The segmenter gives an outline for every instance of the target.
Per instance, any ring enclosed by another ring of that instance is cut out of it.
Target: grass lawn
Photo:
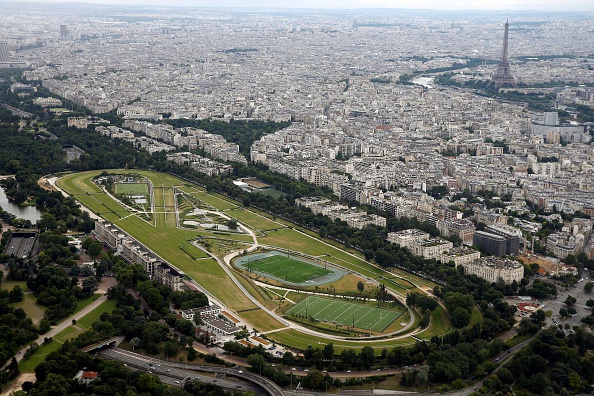
[[[249,261],[249,256],[247,257],[248,261],[242,266],[250,271],[255,271],[272,277],[278,279],[283,279],[286,281],[294,283],[304,283],[312,279],[315,279],[327,275],[332,274],[333,272],[318,266],[283,255],[277,254],[271,256],[259,258],[254,257],[253,261]]]
[[[481,312],[478,306],[475,305],[472,310],[472,313],[470,323],[468,326],[470,328],[474,326],[476,324],[482,322],[483,317],[482,316]]]
[[[103,312],[107,312],[111,313],[115,308],[116,304],[115,300],[107,300],[95,309],[84,316],[74,325],[70,325],[53,337],[58,342],[62,343],[69,339],[74,338],[88,329],[96,321],[97,321]]]
[[[18,285],[22,290],[24,292],[30,291],[29,290],[27,286],[26,281],[19,281],[7,280],[3,277],[1,282],[0,285],[0,290],[6,290],[11,291],[14,287]]]
[[[94,293],[93,295],[85,299],[77,301],[77,305],[76,312],[78,312],[85,308],[89,305],[99,297],[102,295],[98,293]]]
[[[144,196],[148,194],[148,185],[145,183],[115,183],[115,191],[117,194],[132,195],[142,195]]]
[[[54,337],[53,338],[54,340],[59,342],[60,343],[64,343],[66,340],[75,338],[79,335],[85,331],[85,329],[77,325],[71,325],[66,328],[60,332]]]
[[[403,312],[394,311],[361,305],[342,300],[336,300],[312,296],[308,297],[287,311],[287,313],[299,316],[312,317],[322,321],[371,330],[373,331],[382,332],[400,316]]]
[[[35,367],[42,362],[43,362],[48,354],[59,349],[62,344],[56,341],[52,341],[51,343],[39,346],[39,348],[32,357],[27,360],[21,360],[19,363],[19,368],[21,372],[34,372]]]
[[[438,306],[431,314],[431,319],[430,326],[422,332],[416,334],[417,337],[423,339],[429,339],[434,336],[438,335],[442,335],[448,333],[452,328],[451,323],[448,317],[446,312],[442,306]]]
[[[108,299],[102,303],[96,308],[80,319],[77,323],[78,326],[86,328],[89,328],[93,322],[97,321],[103,312],[111,313],[116,307],[116,301]]]
[[[197,187],[190,187],[186,185],[178,186],[178,189],[191,195],[210,205],[215,207],[223,211],[231,209],[238,207],[239,206],[219,197],[212,194],[207,193],[204,189]]]
[[[17,308],[22,308],[28,316],[32,320],[34,324],[38,324],[43,319],[46,308],[36,303],[35,297],[31,294],[25,294],[23,301],[11,304],[12,307]]]
[[[240,313],[242,318],[247,322],[254,328],[262,332],[283,328],[285,327],[283,324],[272,318],[266,313],[260,309]]]
[[[367,294],[367,296],[373,298],[376,296],[378,289],[375,284],[369,283],[366,279],[354,274],[349,274],[344,276],[338,280],[329,285],[324,285],[319,287],[318,290],[324,293],[335,295],[333,294],[346,294],[359,293],[357,286],[358,282],[361,281],[364,283],[364,289],[363,294]]]
[[[322,349],[324,345],[330,342],[327,338],[314,336],[291,329],[285,329],[281,331],[268,333],[267,337],[279,344],[284,345],[289,345],[298,349],[305,350],[310,344],[312,347]],[[340,354],[342,350],[347,349],[359,350],[366,346],[371,346],[374,350],[376,356],[380,355],[382,349],[386,348],[390,350],[397,346],[408,346],[416,344],[416,340],[411,337],[407,337],[395,340],[389,340],[366,341],[362,342],[343,340],[332,340],[336,356]]]
[[[286,226],[277,223],[267,218],[253,212],[240,207],[226,211],[226,214],[235,218],[244,224],[248,224],[252,227],[257,230],[268,230],[280,228],[285,228]]]
[[[44,361],[47,355],[51,352],[59,349],[66,340],[74,338],[88,329],[92,323],[99,319],[100,316],[104,311],[111,312],[115,309],[116,303],[114,300],[107,300],[79,320],[76,325],[70,325],[53,337],[53,341],[49,344],[41,345],[32,357],[27,360],[22,360],[19,364],[20,370],[24,372],[34,372],[34,368],[40,363]],[[88,305],[93,301],[93,297],[79,302],[76,310],[79,311]]]
[[[268,308],[271,309],[275,308],[276,304],[272,299],[277,296],[271,294],[268,290],[261,288],[257,286],[244,274],[236,274],[235,275],[238,280],[247,291],[253,296],[262,304]]]

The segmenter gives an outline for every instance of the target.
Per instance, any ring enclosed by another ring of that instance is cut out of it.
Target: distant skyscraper
[[[68,33],[67,25],[63,24],[61,24],[60,27],[60,40],[67,40],[69,32]]]
[[[509,24],[507,20],[504,26],[505,26],[505,30],[503,42],[503,46],[502,55],[497,67],[496,71],[493,75],[487,87],[489,87],[492,85],[497,89],[506,84],[507,84],[517,89],[517,84],[512,74],[510,69],[510,65],[508,59],[508,32]]]
[[[9,56],[9,48],[8,43],[2,42],[0,42],[0,62],[8,62]]]

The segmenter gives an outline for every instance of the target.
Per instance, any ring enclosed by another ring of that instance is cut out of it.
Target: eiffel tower
[[[506,84],[507,84],[517,89],[517,84],[514,77],[511,73],[510,66],[508,59],[508,32],[509,24],[507,19],[505,25],[505,30],[503,42],[503,46],[502,55],[500,60],[498,64],[496,72],[492,75],[491,80],[486,87],[489,88],[492,84],[496,90],[497,89]]]

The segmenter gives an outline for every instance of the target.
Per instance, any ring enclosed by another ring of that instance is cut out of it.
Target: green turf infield
[[[323,298],[315,296],[310,296],[288,310],[287,313],[299,316],[313,317],[315,319],[337,324],[370,330],[379,332],[383,331],[399,317],[403,313],[400,311],[394,311],[357,304],[346,301]]]
[[[130,195],[148,195],[148,187],[146,183],[115,183],[115,189],[117,194]]]
[[[273,255],[260,256],[258,255],[248,256],[246,261],[242,263],[243,267],[249,271],[256,272],[289,282],[298,284],[303,283],[328,275],[333,274],[333,271],[326,269],[322,267],[289,257],[284,254],[275,254]]]

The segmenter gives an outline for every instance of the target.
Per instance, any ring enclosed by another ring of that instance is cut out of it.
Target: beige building
[[[474,262],[480,258],[480,252],[466,247],[456,247],[449,250],[442,252],[437,258],[441,263],[445,264],[450,262],[450,261],[454,262],[455,266],[467,264]]]
[[[427,239],[431,236],[427,233],[416,229],[409,229],[397,232],[392,232],[388,233],[387,237],[387,241],[398,245],[403,248],[409,248],[423,240]]]
[[[524,266],[517,262],[506,258],[492,257],[485,257],[473,262],[462,264],[466,275],[474,274],[486,280],[491,283],[496,283],[501,279],[505,284],[510,284],[515,280],[518,284],[524,276]]]

